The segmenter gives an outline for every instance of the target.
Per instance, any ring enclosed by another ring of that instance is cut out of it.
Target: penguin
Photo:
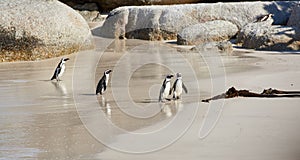
[[[51,80],[56,79],[58,81],[60,81],[60,78],[63,74],[65,70],[65,64],[67,60],[68,62],[69,58],[62,58],[55,70],[53,75],[51,79]]]
[[[171,82],[170,82],[172,77],[174,76],[172,75],[167,75],[163,82],[163,83],[160,90],[159,97],[159,102],[161,102],[168,97],[171,87]]]
[[[272,19],[273,14],[265,14],[267,15],[262,15],[257,17],[255,22],[261,22],[269,20],[271,17]]]
[[[177,78],[173,85],[173,86],[170,91],[169,94],[170,96],[173,90],[173,99],[180,99],[181,97],[181,95],[184,89],[185,93],[188,93],[188,91],[182,80],[182,76],[181,73],[177,73],[176,76]]]
[[[102,95],[106,89],[108,84],[109,78],[109,73],[113,71],[109,69],[105,71],[104,72],[104,73],[102,77],[98,83],[96,90],[96,95],[99,93]]]

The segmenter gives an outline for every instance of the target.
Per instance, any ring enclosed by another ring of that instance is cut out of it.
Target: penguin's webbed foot
[[[179,97],[173,97],[173,100],[177,100],[181,98]]]

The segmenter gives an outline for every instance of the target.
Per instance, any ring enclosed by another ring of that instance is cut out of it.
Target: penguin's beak
[[[108,70],[107,73],[113,72],[112,71],[112,70]]]
[[[65,58],[64,61],[68,61],[69,59],[70,58]]]

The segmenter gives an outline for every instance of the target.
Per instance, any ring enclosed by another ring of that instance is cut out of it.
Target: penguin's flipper
[[[57,73],[55,75],[57,80],[59,80],[59,77],[58,76],[61,71],[61,70],[60,66],[59,68],[57,68],[55,73]]]
[[[101,84],[100,87],[99,91],[100,95],[102,95],[104,91],[103,87],[104,89],[103,84]]]
[[[172,87],[169,92],[169,95],[171,95],[174,88]]]
[[[101,87],[102,89],[101,84],[101,80],[100,80],[97,85],[96,90],[96,95],[99,93],[101,93]]]
[[[171,89],[170,90],[169,95],[173,94],[172,93],[172,91],[176,91],[176,87],[178,79],[177,78],[173,85]]]
[[[52,77],[51,80],[56,79],[57,79],[59,71],[60,71],[60,68],[56,68]]]
[[[183,84],[185,83],[182,83],[182,86],[186,94],[187,93],[188,93],[187,87]]]
[[[103,87],[103,91],[106,91],[107,85],[106,87],[106,83],[104,83],[102,87]]]

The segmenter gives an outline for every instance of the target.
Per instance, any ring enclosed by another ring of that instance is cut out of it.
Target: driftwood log
[[[237,90],[233,87],[230,87],[225,93],[215,96],[211,98],[202,100],[202,102],[207,102],[207,103],[212,100],[216,100],[221,99],[239,97],[263,97],[268,98],[285,97],[300,97],[300,91],[284,91],[270,88],[268,89],[264,89],[262,93],[257,93],[251,92],[248,90]]]

